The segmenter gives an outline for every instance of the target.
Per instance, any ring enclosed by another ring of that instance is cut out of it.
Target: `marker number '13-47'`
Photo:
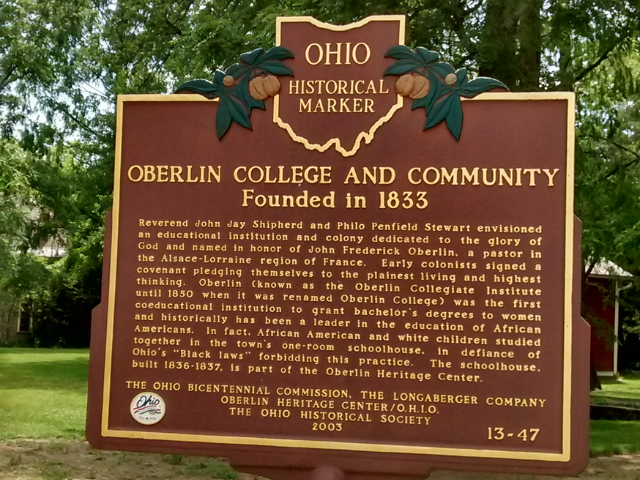
[[[516,434],[512,432],[506,432],[504,428],[500,427],[488,427],[488,439],[491,440],[499,441],[514,437],[520,438],[524,442],[528,441],[532,442],[536,440],[540,429],[536,428],[524,429]]]

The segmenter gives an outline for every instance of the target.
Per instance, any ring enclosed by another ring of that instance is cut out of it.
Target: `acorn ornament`
[[[274,96],[280,92],[281,86],[280,82],[276,76],[269,75],[264,78],[263,83],[264,89],[268,96]]]
[[[281,85],[278,79],[275,76],[269,75],[265,77],[254,77],[249,84],[249,93],[254,99],[263,100],[269,96],[274,96],[280,91]]]
[[[232,76],[228,75],[223,77],[223,85],[226,87],[230,87],[235,84],[235,80]]]
[[[395,86],[397,95],[406,96],[410,94],[413,88],[415,81],[414,77],[410,74],[404,74],[397,79]]]
[[[401,76],[400,76],[396,82],[396,93],[402,96],[408,96],[413,99],[417,99],[425,97],[428,93],[430,88],[430,83],[428,79],[421,75],[416,75],[406,74]]]
[[[255,77],[249,84],[249,91],[251,96],[255,99],[260,100],[264,100],[268,95],[265,90],[262,77]]]
[[[423,98],[429,93],[430,87],[430,81],[422,75],[419,75],[415,77],[413,88],[409,94],[409,97],[413,99],[418,99]]]
[[[445,78],[445,83],[446,85],[451,87],[456,85],[457,81],[457,77],[456,74],[452,73],[449,73]]]

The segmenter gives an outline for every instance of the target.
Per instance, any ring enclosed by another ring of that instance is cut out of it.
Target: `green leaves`
[[[422,61],[426,65],[430,64],[439,60],[439,55],[437,52],[428,50],[422,47],[416,47],[416,54]]]
[[[461,133],[463,120],[463,114],[462,110],[461,103],[459,96],[453,95],[451,97],[452,99],[446,116],[446,120],[447,126],[449,130],[457,141],[459,141]]]
[[[277,75],[293,75],[292,70],[287,66],[282,63],[282,62],[274,60],[268,60],[263,63],[260,67],[268,72]]]
[[[293,75],[292,70],[280,61],[289,58],[293,58],[292,52],[284,47],[279,46],[271,49],[265,52],[262,48],[256,49],[251,52],[240,55],[240,62],[232,65],[227,69],[226,74],[231,76],[236,80],[248,74],[255,76],[261,73],[271,73],[275,75]]]
[[[210,99],[216,98],[219,94],[218,89],[214,84],[206,80],[200,79],[186,82],[177,88],[176,92],[184,91],[184,90],[193,92],[201,94],[206,97]]]
[[[456,86],[459,91],[459,95],[467,98],[471,98],[479,94],[495,88],[500,88],[508,90],[505,84],[496,79],[485,77],[480,77],[467,82],[466,69],[462,69],[460,71],[464,71],[464,75],[461,79],[459,76]]]
[[[415,69],[416,65],[414,61],[410,59],[401,59],[389,67],[385,70],[384,75],[398,75],[406,73]]]
[[[210,99],[219,98],[219,105],[216,116],[216,131],[219,139],[223,138],[233,122],[251,130],[250,116],[253,108],[265,109],[264,101],[252,98],[249,89],[249,84],[251,80],[262,75],[270,74],[282,76],[287,75],[293,75],[293,70],[280,61],[289,58],[294,58],[292,52],[284,47],[278,46],[266,51],[261,48],[240,55],[240,62],[232,65],[225,71],[217,70],[214,74],[213,82],[205,80],[194,80],[186,82],[176,89],[176,93],[182,91],[189,91],[200,94]],[[224,83],[224,77],[233,77],[234,83],[227,87]]]
[[[428,129],[433,127],[438,124],[446,118],[449,112],[450,106],[454,96],[450,94],[435,102],[431,109],[429,111],[424,129]]]
[[[248,110],[248,114],[251,115],[252,108],[257,108],[263,110],[265,109],[264,101],[256,99],[251,96],[249,90],[249,77],[244,75],[236,85],[237,89],[237,93],[239,97],[244,103]]]
[[[397,75],[406,73],[411,71],[425,74],[430,69],[436,64],[443,62],[438,62],[439,58],[439,53],[419,47],[414,51],[403,45],[399,45],[390,48],[385,54],[385,57],[394,58],[399,60],[385,70],[384,75]]]
[[[424,130],[431,128],[445,120],[449,130],[456,140],[460,139],[463,121],[463,114],[460,97],[471,98],[479,94],[495,88],[509,89],[501,82],[491,78],[482,77],[469,81],[467,77],[467,71],[464,67],[456,71],[450,64],[440,61],[438,53],[419,46],[414,51],[403,45],[391,47],[384,56],[398,60],[385,70],[384,75],[401,75],[411,73],[416,73],[425,77],[430,81],[430,87],[429,92],[425,97],[414,99],[411,109],[424,108],[427,118]],[[455,79],[451,79],[451,74],[455,74]]]
[[[248,110],[243,101],[235,96],[230,92],[224,92],[221,96],[219,105],[216,116],[216,127],[218,138],[221,139],[229,129],[232,120],[246,128],[251,129],[251,125]]]
[[[412,50],[408,47],[404,45],[398,45],[393,47],[392,47],[385,53],[385,57],[394,58],[400,60],[408,60],[414,62],[416,66],[426,66],[440,59],[437,52],[428,50],[422,47],[418,47],[414,50]]]

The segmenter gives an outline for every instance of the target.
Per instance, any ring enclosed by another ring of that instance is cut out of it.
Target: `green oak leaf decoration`
[[[213,77],[213,82],[200,79],[185,82],[176,89],[176,93],[183,91],[188,91],[200,94],[210,99],[219,98],[219,105],[216,116],[216,129],[219,140],[227,133],[232,121],[248,129],[252,129],[250,118],[252,110],[256,108],[263,110],[265,109],[264,101],[253,97],[250,92],[250,82],[260,76],[270,74],[280,76],[289,75],[293,76],[293,71],[281,61],[288,58],[294,58],[293,53],[286,48],[278,46],[266,51],[261,48],[242,54],[239,62],[228,67],[226,71],[216,70]]]
[[[427,118],[424,130],[431,128],[445,120],[449,130],[456,140],[459,141],[462,129],[463,115],[460,97],[472,98],[479,94],[495,88],[509,89],[503,83],[493,78],[481,77],[472,80],[468,80],[466,68],[462,68],[457,71],[448,63],[441,61],[438,53],[419,46],[415,50],[403,45],[399,45],[390,48],[384,56],[398,60],[385,70],[384,75],[420,75],[429,81],[429,89],[427,95],[420,97],[413,96],[408,89],[406,94],[413,98],[412,109],[424,108]]]

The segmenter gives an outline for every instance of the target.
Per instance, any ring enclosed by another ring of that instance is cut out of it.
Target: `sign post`
[[[105,239],[103,303],[94,311],[87,437],[96,448],[221,455],[245,470],[281,479],[313,474],[319,478],[394,476],[423,478],[434,468],[565,474],[581,472],[588,459],[588,326],[579,316],[579,224],[573,216],[574,97],[568,93],[509,93],[497,79],[469,79],[464,69],[456,71],[429,49],[404,47],[404,16],[383,16],[344,26],[327,25],[308,17],[279,18],[274,49],[252,51],[212,80],[187,81],[175,95],[131,95],[118,97],[114,204]]]

